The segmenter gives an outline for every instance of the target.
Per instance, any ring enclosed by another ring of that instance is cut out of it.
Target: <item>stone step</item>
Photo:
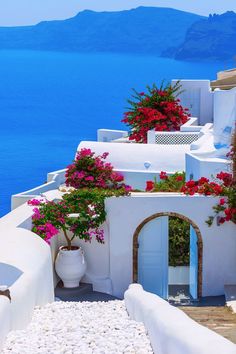
[[[78,299],[82,296],[88,293],[91,293],[93,290],[92,284],[82,283],[81,283],[79,287],[73,288],[64,288],[62,282],[60,281],[55,289],[55,297],[60,299],[64,301],[68,301],[69,298]]]

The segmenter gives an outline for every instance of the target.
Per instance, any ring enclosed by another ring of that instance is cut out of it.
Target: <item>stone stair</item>
[[[99,292],[93,291],[93,289],[92,284],[81,283],[79,287],[73,288],[64,288],[62,282],[60,281],[57,285],[56,289],[55,290],[55,296],[57,300],[68,301],[91,301],[89,302],[96,301],[105,301],[116,300],[117,298],[111,295]]]

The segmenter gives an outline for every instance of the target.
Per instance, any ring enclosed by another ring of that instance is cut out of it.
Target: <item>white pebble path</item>
[[[115,354],[119,353],[132,354],[146,354],[153,353],[150,343],[143,324],[129,319],[125,306],[124,301],[116,300],[107,302],[55,302],[42,307],[37,307],[34,312],[33,318],[27,329],[10,332],[5,343],[2,354],[71,354]]]

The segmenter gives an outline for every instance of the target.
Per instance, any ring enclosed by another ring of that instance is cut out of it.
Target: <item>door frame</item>
[[[202,273],[203,251],[203,241],[201,233],[199,228],[192,220],[185,216],[181,214],[174,212],[162,212],[160,213],[156,213],[148,217],[141,222],[136,229],[133,236],[133,282],[136,283],[138,282],[138,240],[140,232],[144,226],[146,224],[156,218],[163,217],[161,216],[177,217],[188,222],[189,222],[195,231],[197,236],[198,242],[197,240],[198,246],[198,297],[202,297]]]

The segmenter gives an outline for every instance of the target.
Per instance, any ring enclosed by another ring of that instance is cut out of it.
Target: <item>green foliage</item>
[[[62,230],[67,243],[68,249],[71,249],[73,238],[78,237],[86,241],[90,242],[93,237],[100,243],[104,243],[104,238],[103,231],[98,228],[102,225],[106,218],[105,203],[105,198],[113,196],[118,197],[123,195],[127,195],[130,193],[123,187],[117,190],[104,190],[99,188],[89,189],[85,188],[72,191],[63,195],[62,200],[58,202],[50,201],[40,202],[34,210],[32,218],[33,227],[32,230],[40,236],[47,242],[50,243],[50,239]]]
[[[189,261],[190,261],[189,257],[190,241],[190,225],[188,222],[177,217],[169,217],[169,266],[182,266],[189,265]]]

